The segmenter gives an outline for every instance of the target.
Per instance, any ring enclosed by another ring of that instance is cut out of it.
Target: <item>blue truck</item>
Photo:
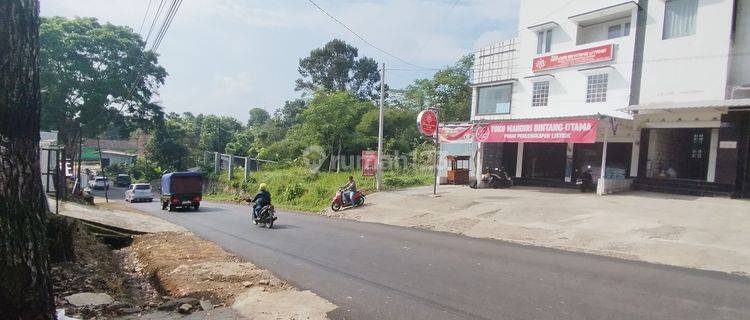
[[[179,208],[192,208],[198,211],[202,198],[203,178],[200,172],[175,172],[163,175],[161,181],[161,194],[160,199],[162,206],[162,210],[174,211]]]

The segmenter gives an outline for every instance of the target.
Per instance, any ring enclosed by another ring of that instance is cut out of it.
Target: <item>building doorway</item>
[[[574,181],[579,178],[579,175],[587,169],[591,170],[592,177],[596,180],[600,178],[603,147],[603,143],[598,142],[587,144],[574,144],[573,159],[573,167],[572,178]],[[630,165],[632,153],[632,143],[607,143],[607,155],[605,173],[605,178],[614,179],[624,179],[628,177],[630,172]]]
[[[565,177],[566,157],[567,144],[563,143],[524,143],[523,168],[523,177],[528,178],[550,180],[558,180],[563,181]]]
[[[512,176],[516,173],[518,144],[516,143],[483,143],[482,146],[483,153],[482,154],[482,159],[483,171],[487,168],[505,168],[505,171]]]
[[[709,152],[711,137],[711,129],[703,128],[682,128],[678,129],[649,129],[648,135],[646,173],[648,178],[699,180],[703,181],[707,180]]]

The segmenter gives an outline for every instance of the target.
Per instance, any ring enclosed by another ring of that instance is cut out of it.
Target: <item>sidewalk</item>
[[[95,222],[133,231],[149,233],[176,231],[187,231],[182,227],[152,216],[145,214],[133,209],[115,203],[105,204],[100,203],[95,206],[89,206],[68,202],[60,202],[60,214],[74,218]]]
[[[330,214],[340,217],[364,221],[450,232],[473,237],[498,239],[520,243],[684,267],[712,270],[750,275],[750,201],[682,196],[640,192],[602,197],[567,189],[520,187],[493,190],[487,189],[476,190],[461,186],[438,186],[440,197],[431,197],[432,186],[369,195],[366,206]]]

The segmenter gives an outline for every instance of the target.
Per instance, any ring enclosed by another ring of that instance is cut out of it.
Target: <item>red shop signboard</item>
[[[362,153],[361,165],[362,167],[362,176],[375,176],[377,168],[377,151],[363,150]]]
[[[482,142],[522,142],[555,143],[594,143],[596,140],[596,135],[598,120],[591,118],[580,118],[578,119],[536,120],[505,121],[486,124],[477,124],[475,127],[475,141]]]
[[[532,65],[532,71],[535,72],[572,66],[613,60],[614,56],[613,57],[614,44],[608,44],[600,46],[562,53],[535,58]]]

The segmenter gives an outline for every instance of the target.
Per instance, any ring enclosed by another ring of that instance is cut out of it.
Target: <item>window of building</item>
[[[549,88],[549,81],[539,81],[533,83],[532,100],[532,106],[548,106]]]
[[[488,87],[482,87],[477,90],[477,115],[506,114],[510,114],[510,109],[512,90],[512,84],[501,85]]]
[[[552,29],[537,32],[538,41],[537,44],[537,54],[546,53],[547,53],[551,51]]]
[[[693,35],[696,31],[696,27],[698,0],[668,0],[666,3],[664,20],[663,35],[663,39],[669,39]]]
[[[627,23],[619,23],[611,25],[608,28],[607,39],[612,39],[622,37],[629,36],[630,32],[630,22],[625,22]]]
[[[586,101],[587,103],[606,102],[607,95],[608,81],[608,74],[595,74],[587,77],[587,86]]]

